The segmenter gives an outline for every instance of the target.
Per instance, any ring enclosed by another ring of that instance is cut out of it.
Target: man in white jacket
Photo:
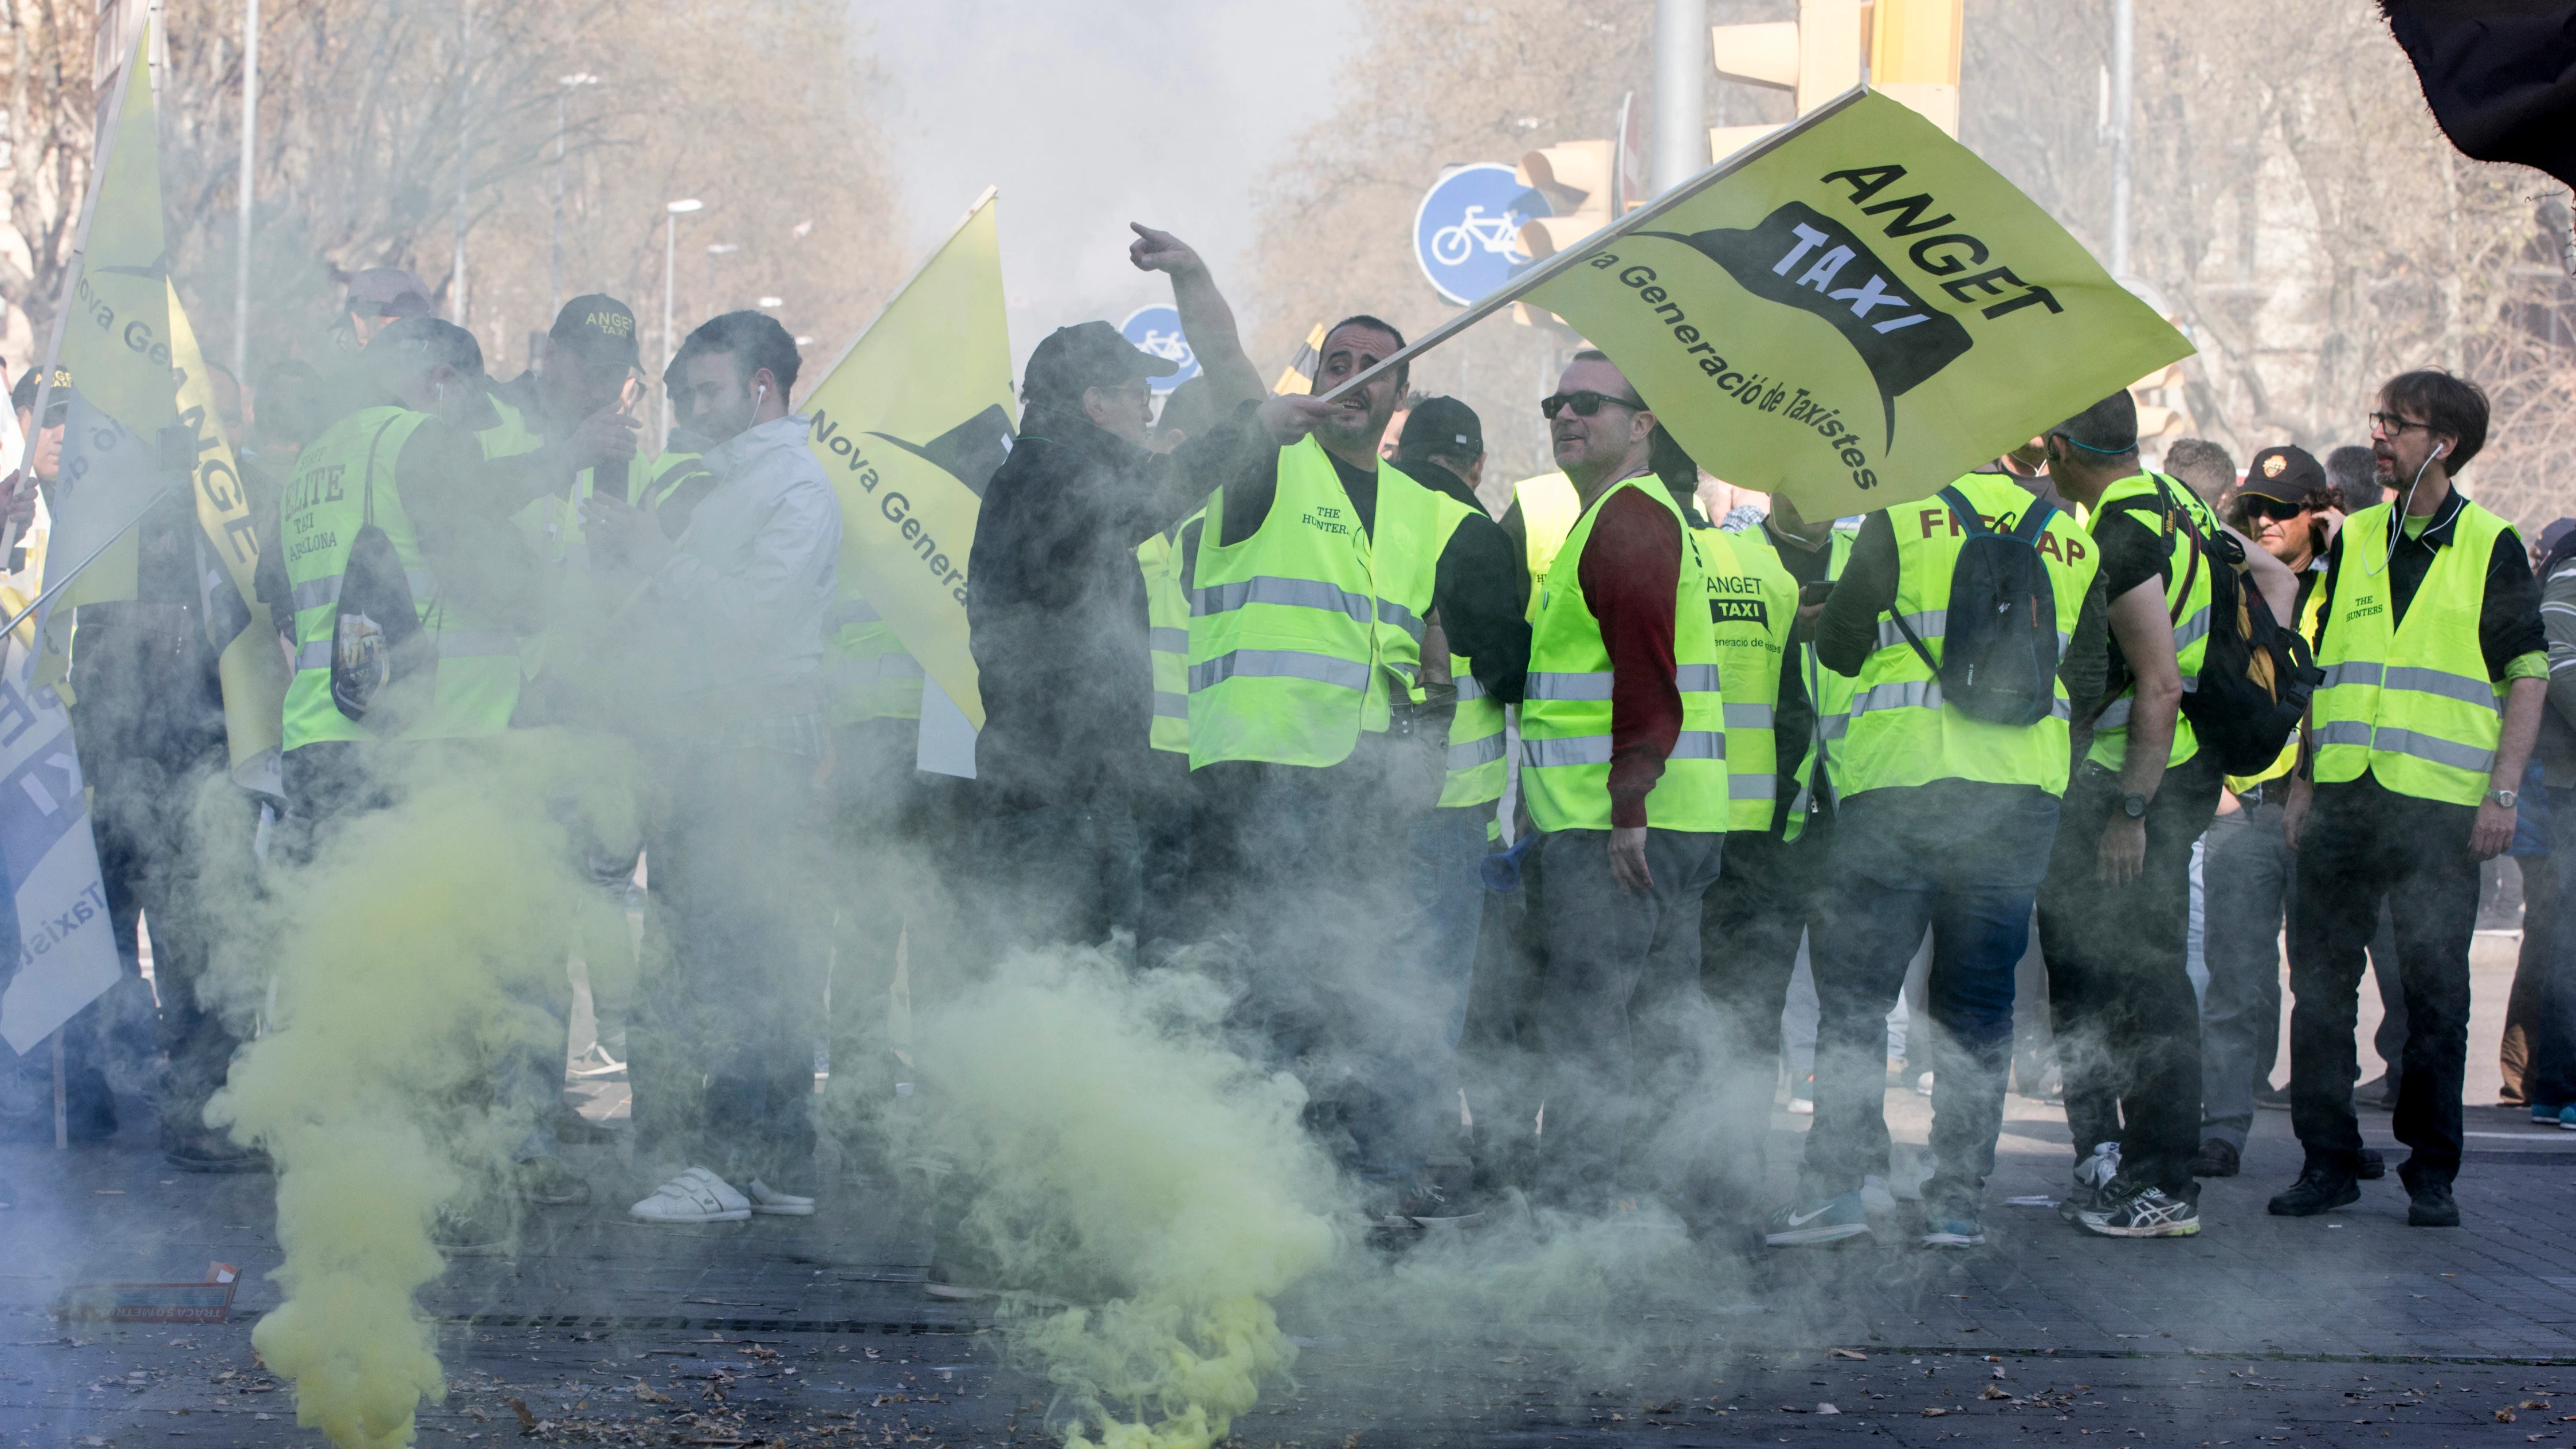
[[[645,583],[630,609],[650,643],[666,766],[653,772],[668,792],[666,824],[648,845],[649,876],[671,939],[670,963],[643,987],[633,1038],[639,1157],[686,1168],[630,1210],[646,1222],[704,1222],[813,1212],[812,1070],[825,952],[816,911],[827,737],[818,687],[823,614],[834,598],[842,529],[838,502],[807,441],[810,418],[787,410],[800,358],[777,320],[753,311],[717,316],[690,335],[666,375],[680,420],[712,444],[703,459],[718,479],[673,539],[655,515],[595,497],[585,513],[595,558],[624,561]],[[703,1073],[706,1088],[697,1113],[685,1109],[686,1086]]]

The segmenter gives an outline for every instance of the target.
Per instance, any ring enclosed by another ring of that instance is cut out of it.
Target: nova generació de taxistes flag
[[[1737,486],[1786,493],[1807,517],[1835,517],[1912,501],[2193,350],[2187,340],[2105,271],[2058,223],[1970,151],[1901,103],[1867,92],[1802,121],[1744,164],[1720,169],[1572,249],[1576,257],[1520,294],[1556,313],[1610,356],[1658,417],[1705,469]]]
[[[947,240],[826,375],[803,405],[813,420],[809,443],[839,495],[845,528],[839,568],[927,674],[978,729],[984,718],[966,620],[967,563],[985,484],[1006,456],[1017,427],[993,192],[986,191]]]

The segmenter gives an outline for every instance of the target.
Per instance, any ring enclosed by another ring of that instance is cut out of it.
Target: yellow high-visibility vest
[[[2340,784],[2369,773],[2390,792],[2475,807],[2485,798],[2500,734],[2505,687],[2489,678],[2479,632],[2488,564],[2499,536],[2514,530],[2505,520],[2464,499],[2448,545],[2440,548],[2401,620],[2392,627],[2387,565],[2393,508],[2383,503],[2353,514],[2344,524],[2333,596],[2324,607],[2326,641],[2317,661],[2327,676],[2312,698],[2316,782]]]
[[[1612,660],[1573,570],[1542,590],[1521,717],[1521,787],[1538,830],[1611,829],[1611,803],[1607,788],[1611,753]],[[1693,832],[1724,832],[1730,824],[1727,742],[1717,640],[1708,620],[1708,585],[1701,530],[1693,530],[1658,479],[1631,477],[1611,485],[1582,514],[1565,539],[1562,557],[1579,558],[1603,505],[1626,489],[1643,493],[1671,512],[1683,541],[1675,608],[1675,659],[1684,719],[1664,771],[1646,800],[1650,827]]]
[[[1934,669],[1917,654],[1893,620],[1880,620],[1877,644],[1857,679],[1842,756],[1845,796],[1951,779],[2038,787],[2062,797],[2069,774],[2071,704],[2061,678],[2053,678],[2054,702],[2050,715],[2027,727],[1978,721],[1945,704]],[[1900,562],[1894,607],[1939,659],[1953,572],[1967,533],[1938,496],[1889,510]],[[2099,563],[2090,539],[2071,516],[2058,509],[2036,542],[2053,589],[2060,656],[2068,647]],[[1992,529],[2007,530],[2039,499],[2001,474],[1968,474],[1954,484]]]

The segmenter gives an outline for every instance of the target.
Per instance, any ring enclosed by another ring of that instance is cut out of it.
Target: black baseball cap
[[[640,357],[635,316],[626,304],[603,294],[587,294],[572,299],[561,309],[548,334],[550,339],[586,364],[595,367],[638,366]]]
[[[30,367],[21,374],[10,390],[13,409],[24,411],[32,410],[38,392],[43,384],[44,372],[41,367]],[[68,405],[72,380],[68,369],[57,367],[53,375],[53,394],[48,403],[48,410],[53,422],[59,422]]]
[[[2239,492],[2296,505],[2305,504],[2314,494],[2333,491],[2323,467],[2313,455],[2295,446],[2275,446],[2258,451],[2250,461]]]
[[[1447,396],[1426,397],[1411,408],[1399,436],[1397,452],[1398,460],[1442,455],[1471,460],[1485,451],[1480,420],[1475,411],[1461,400]]]
[[[1140,351],[1109,323],[1096,320],[1060,328],[1037,345],[1026,366],[1023,379],[1024,395],[1076,399],[1089,387],[1113,387],[1139,380],[1171,375],[1180,368],[1177,362]]]

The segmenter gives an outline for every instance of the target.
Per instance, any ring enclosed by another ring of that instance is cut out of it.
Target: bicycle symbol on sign
[[[1459,222],[1437,231],[1432,238],[1431,249],[1434,259],[1444,266],[1454,266],[1464,263],[1478,244],[1486,252],[1517,256],[1521,254],[1519,231],[1526,219],[1515,211],[1507,210],[1499,217],[1486,217],[1482,205],[1467,206]]]
[[[1140,351],[1177,363],[1183,372],[1188,372],[1194,362],[1194,355],[1182,332],[1177,329],[1167,332],[1148,327],[1142,340],[1136,343]]]

